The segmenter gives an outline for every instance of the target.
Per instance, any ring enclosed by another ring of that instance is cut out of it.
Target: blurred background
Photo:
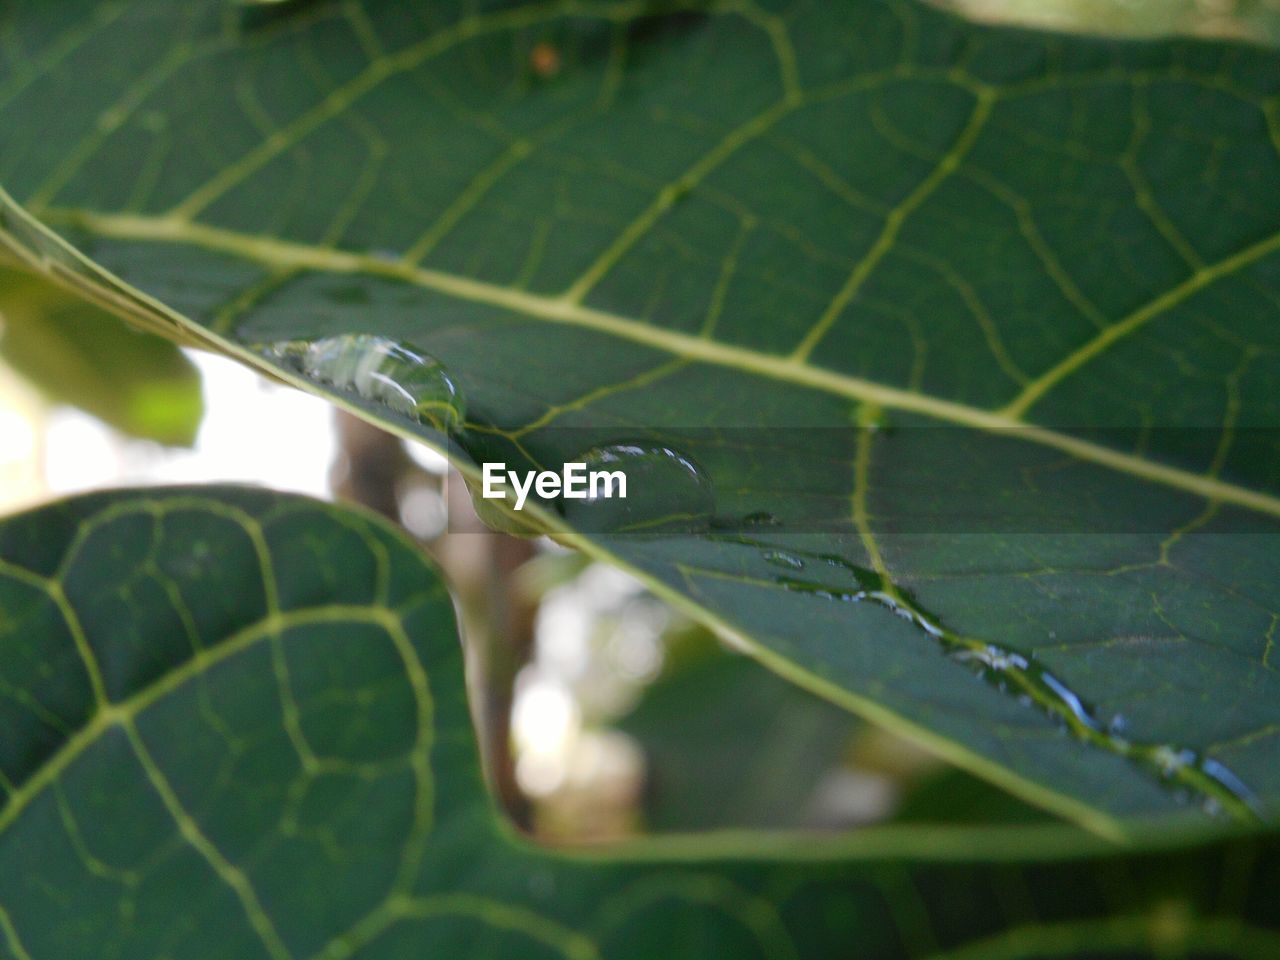
[[[1155,36],[1174,33],[1242,39],[1260,43],[1280,43],[1280,0],[931,0],[935,5],[955,10],[980,20],[1021,24],[1056,29],[1138,36]]]
[[[649,832],[753,827],[839,829],[887,821],[1032,821],[1046,816],[776,678],[652,595],[627,575],[543,541],[492,534],[477,520],[462,482],[450,483],[445,459],[335,411],[328,403],[266,380],[231,361],[138,334],[35,277],[0,267],[0,514],[73,492],[135,484],[241,482],[361,503],[404,525],[441,564],[454,589],[467,634],[475,710],[491,782],[516,824],[547,839],[584,843]],[[1140,35],[1180,32],[1280,43],[1280,0],[937,0],[977,18],[1060,28]]]

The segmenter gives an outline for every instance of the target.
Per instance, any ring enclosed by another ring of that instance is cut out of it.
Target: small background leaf
[[[174,343],[153,334],[139,332],[98,307],[35,274],[0,266],[0,357],[53,400],[75,405],[128,435],[178,446],[192,445],[203,414],[200,374]]]
[[[813,821],[812,796],[822,774],[835,767],[861,725],[845,711],[770,674],[749,658],[720,651],[706,636],[696,639],[686,637],[634,710],[618,723],[618,728],[635,738],[646,754],[648,774],[644,807],[647,827],[654,832],[739,827],[797,827]]]

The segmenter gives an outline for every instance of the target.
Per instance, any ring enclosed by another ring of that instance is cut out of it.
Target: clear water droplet
[[[1086,728],[1098,732],[1102,727],[1079,696],[1064,683],[1054,676],[1046,671],[1040,670],[1038,674],[1038,680],[1055,698],[1060,708],[1067,711]]]
[[[1180,749],[1165,745],[1155,747],[1151,751],[1151,759],[1160,770],[1163,776],[1172,777],[1181,769],[1194,763],[1196,758],[1192,750]]]
[[[961,650],[954,654],[955,658],[964,661],[971,661],[981,664],[984,668],[998,672],[1005,672],[1012,668],[1017,669],[1025,669],[1028,665],[1027,659],[1020,654],[1005,650],[993,645],[987,645],[980,649],[970,650]]]
[[[805,561],[801,558],[792,554],[777,550],[765,552],[764,557],[765,561],[775,566],[787,569],[798,570],[804,569],[805,565]]]
[[[774,581],[789,592],[798,593],[825,599],[853,603],[861,602],[867,598],[867,592],[860,590],[843,590],[815,582],[780,576]]]
[[[398,413],[450,434],[460,431],[465,418],[465,403],[461,392],[443,364],[412,346],[377,335],[358,334],[253,345],[253,349],[269,361],[322,384],[380,404]]]
[[[709,475],[691,458],[667,445],[638,442],[609,444],[591,448],[568,461],[585,463],[588,474],[599,471],[624,474],[627,496],[599,496],[605,485],[592,485],[598,495],[582,499],[563,499],[559,501],[563,516],[578,529],[587,532],[686,532],[708,530],[715,511],[714,491]]]

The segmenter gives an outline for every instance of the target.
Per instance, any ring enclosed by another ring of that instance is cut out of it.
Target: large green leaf
[[[0,784],[0,955],[9,960],[52,958],[290,958],[400,960],[411,958],[788,958],[958,956],[1181,955],[1271,957],[1280,947],[1273,906],[1280,852],[1274,841],[1240,840],[1117,861],[1115,851],[1070,827],[878,831],[826,841],[820,852],[792,837],[752,844],[730,837],[688,838],[581,854],[538,850],[509,833],[484,794],[464,692],[461,652],[448,593],[413,544],[383,522],[306,500],[234,487],[89,495],[0,522]]]
[[[1270,51],[1203,42],[1122,43],[981,28],[905,1],[656,3],[646,1],[231,4],[123,2],[9,5],[0,78],[0,179],[17,203],[3,212],[11,251],[122,311],[269,366],[245,345],[359,332],[394,339],[445,363],[468,403],[458,462],[506,457],[557,465],[595,444],[660,438],[711,475],[717,524],[657,538],[587,533],[574,542],[639,573],[665,596],[748,643],[779,672],[1052,809],[1114,835],[1135,818],[1196,819],[1202,807],[1273,818],[1280,795],[1280,689],[1277,679],[1280,358],[1280,58]],[[311,386],[407,435],[440,435],[378,403],[313,382]],[[652,515],[705,511],[704,494],[652,484],[645,495]],[[583,525],[542,509],[541,522],[565,535]],[[278,353],[279,372],[305,382]]]

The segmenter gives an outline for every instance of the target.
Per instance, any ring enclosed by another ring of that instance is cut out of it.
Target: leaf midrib
[[[1280,496],[1147,459],[1024,420],[1019,416],[1035,401],[1114,342],[1132,334],[1199,291],[1280,249],[1280,231],[1205,267],[1116,322],[1034,381],[1019,399],[995,411],[898,388],[814,365],[795,357],[767,353],[651,325],[621,315],[575,303],[570,297],[537,294],[437,270],[354,252],[227,230],[172,216],[149,216],[59,208],[42,212],[42,219],[113,239],[184,244],[245,259],[280,270],[303,269],[342,274],[361,274],[402,281],[468,302],[485,304],[548,322],[591,330],[665,352],[675,357],[746,372],[887,409],[917,414],[955,425],[1035,443],[1130,476],[1197,495],[1210,502],[1230,504],[1280,519]],[[121,287],[128,287],[95,264],[95,268]],[[193,321],[165,309],[186,326]]]

